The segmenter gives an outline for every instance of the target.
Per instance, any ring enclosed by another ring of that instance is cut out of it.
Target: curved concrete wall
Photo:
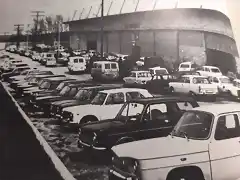
[[[219,33],[233,38],[233,34],[230,21],[227,16],[220,12],[215,10],[204,9],[190,8],[184,9],[170,9],[150,11],[139,12],[123,14],[119,15],[113,15],[104,17],[104,26],[105,30],[112,31],[116,30],[139,29],[143,30],[150,29],[161,29],[196,30]],[[100,26],[100,18],[94,18],[88,19],[68,22],[70,26],[70,31],[95,30],[99,30]]]

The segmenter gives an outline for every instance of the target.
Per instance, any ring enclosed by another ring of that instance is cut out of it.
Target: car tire
[[[98,121],[99,120],[95,117],[89,116],[82,118],[79,123],[80,124],[84,124]]]
[[[178,172],[172,173],[167,177],[167,180],[193,180],[191,179],[198,180],[204,180],[203,173],[202,175],[201,171],[196,170],[198,171],[193,170],[195,171],[187,172],[186,171],[180,172],[182,171]]]

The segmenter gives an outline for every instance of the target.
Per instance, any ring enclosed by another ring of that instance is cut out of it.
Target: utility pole
[[[124,0],[120,10],[120,13],[119,14],[123,13],[122,12],[122,10],[126,1],[127,0]]]
[[[86,8],[83,8],[80,14],[79,19],[80,20],[85,9]]]
[[[22,24],[16,24],[13,26],[17,29],[15,29],[17,32],[17,40],[16,45],[18,50],[20,43],[20,36],[21,32],[22,28],[21,30],[22,26],[25,26]]]
[[[29,28],[30,24],[27,24],[27,32],[26,30],[27,36],[27,50],[29,46]]]
[[[37,44],[37,37],[38,31],[39,17],[43,17],[44,15],[40,13],[46,13],[43,11],[32,11],[30,12],[35,14],[31,16],[35,16],[36,17],[35,28],[34,37],[33,35],[34,39],[33,37],[34,41],[33,45],[35,45],[36,42]]]
[[[101,61],[103,58],[103,43],[104,29],[103,31],[104,25],[104,0],[102,0],[101,7]]]
[[[109,13],[113,3],[113,2],[112,0],[108,10],[107,15],[109,15]]]

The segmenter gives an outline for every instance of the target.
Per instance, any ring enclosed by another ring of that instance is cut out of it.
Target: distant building
[[[175,62],[176,61],[194,61],[198,64],[203,64],[218,65],[224,71],[227,69],[234,69],[236,65],[235,58],[238,58],[239,56],[234,38],[230,21],[228,17],[219,11],[213,10],[194,8],[184,8],[180,9],[168,9],[151,11],[137,12],[117,15],[113,15],[104,17],[104,52],[115,52],[123,54],[131,54],[133,43],[134,43],[141,48],[141,56],[159,56],[164,57],[164,60]],[[69,39],[70,46],[74,49],[95,49],[100,51],[100,28],[101,18],[92,18],[81,20],[65,22],[69,25],[70,41]]]

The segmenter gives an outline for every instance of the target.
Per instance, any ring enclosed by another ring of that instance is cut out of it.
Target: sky
[[[32,24],[33,17],[30,11],[40,10],[45,12],[44,15],[54,15],[59,14],[63,15],[65,21],[72,18],[75,10],[77,11],[74,20],[78,19],[83,9],[82,19],[87,18],[91,5],[92,7],[89,18],[96,16],[101,0],[0,0],[0,34],[3,34],[5,32],[14,33],[14,24],[24,24],[26,30],[27,24]],[[157,0],[156,9],[170,9],[175,7],[177,1],[178,1],[178,8],[199,8],[202,4],[202,8],[209,9],[214,9],[222,12],[230,18],[234,32],[235,38],[237,40],[239,47],[238,49],[240,53],[240,23],[237,22],[238,12],[240,8],[240,0],[161,0]],[[105,0],[104,10],[105,8],[105,14],[106,16],[111,2],[113,2],[110,10],[109,15],[115,14],[119,14],[122,5],[124,0]],[[139,0],[139,5],[137,11],[152,10],[154,5],[155,0]],[[134,12],[136,6],[137,0],[126,0],[125,4],[123,8],[122,13]]]

